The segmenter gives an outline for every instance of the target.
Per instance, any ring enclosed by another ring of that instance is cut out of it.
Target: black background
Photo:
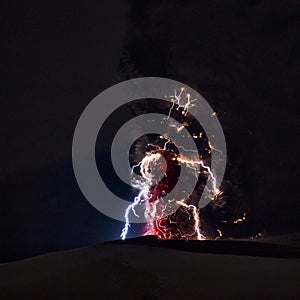
[[[111,220],[94,209],[83,196],[78,187],[72,170],[71,151],[73,133],[77,120],[87,104],[101,91],[125,79],[142,76],[157,76],[170,78],[185,83],[200,92],[218,113],[226,137],[228,149],[228,164],[225,179],[233,187],[249,213],[248,225],[242,234],[260,231],[270,234],[299,231],[299,83],[299,18],[300,6],[298,1],[216,1],[93,1],[78,3],[74,1],[10,1],[1,8],[2,55],[1,120],[1,157],[0,256],[1,262],[13,260],[59,249],[71,248],[119,238],[122,223]]]

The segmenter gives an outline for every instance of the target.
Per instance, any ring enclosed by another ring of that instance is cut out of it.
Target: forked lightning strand
[[[151,166],[158,162],[161,156],[162,156],[161,151],[166,151],[168,143],[173,143],[165,136],[160,136],[161,139],[167,139],[162,149],[158,145],[150,144],[146,145],[155,148],[155,150],[148,152],[144,158],[137,164],[132,167],[131,172],[132,176],[134,169],[139,167],[139,171],[142,176],[141,180],[133,180],[133,186],[140,189],[139,195],[134,198],[134,202],[128,206],[125,212],[125,225],[120,236],[123,241],[126,237],[130,226],[129,217],[130,210],[138,217],[135,210],[135,207],[142,202],[145,202],[146,206],[145,216],[148,221],[148,225],[151,229],[146,234],[154,234],[158,231],[161,236],[167,238],[166,234],[160,226],[154,228],[154,221],[157,213],[157,207],[159,200],[155,199],[155,201],[150,202],[151,196],[150,188],[155,184],[153,181],[154,175],[151,171]],[[179,164],[185,164],[188,168],[192,169],[197,177],[200,171],[197,171],[196,166],[201,167],[206,170],[209,175],[209,180],[211,181],[212,191],[211,189],[212,199],[221,192],[217,187],[216,179],[210,167],[206,166],[202,160],[197,160],[187,159],[184,157],[178,156],[172,160],[176,160]],[[177,110],[182,109],[182,114],[187,115],[189,109],[195,105],[194,102],[198,99],[192,99],[189,93],[184,93],[186,89],[183,86],[178,94],[176,90],[174,90],[174,95],[169,97],[172,102],[167,119],[169,119],[174,108],[177,104]],[[194,232],[185,234],[180,233],[182,238],[196,235],[196,239],[201,240],[205,239],[205,237],[200,230],[200,220],[198,208],[191,204],[186,204],[184,200],[177,201],[177,203],[189,210],[192,210],[192,216],[194,223]],[[198,154],[198,150],[191,150],[187,149],[182,146],[174,144],[176,147],[188,152],[194,152]],[[169,127],[176,127],[176,130],[179,134],[186,124],[184,124],[179,127],[171,123]],[[209,146],[211,150],[219,151],[218,149],[214,149],[209,142]],[[160,225],[160,220],[156,220],[155,223]],[[187,99],[183,104],[183,98]],[[202,137],[202,132],[198,137]],[[192,136],[197,139],[197,136]],[[169,235],[172,239],[172,234]]]

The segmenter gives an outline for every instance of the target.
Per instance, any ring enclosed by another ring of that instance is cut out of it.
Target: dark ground
[[[216,244],[211,253],[205,244],[208,242],[192,241],[193,246],[188,246],[191,242],[179,241],[172,241],[172,247],[169,242],[161,241],[160,243],[151,237],[122,241],[100,244],[84,248],[48,254],[12,263],[0,264],[0,299],[154,299],[299,299],[300,291],[298,280],[300,273],[299,256],[299,237],[289,237],[280,237],[288,244],[296,238],[298,242],[298,247],[267,244],[258,241],[248,242],[250,257],[246,252],[242,241],[208,241],[209,244]],[[263,249],[267,247],[275,249],[293,249],[299,258],[281,258],[258,256],[253,255],[253,249]],[[244,255],[236,254],[244,249]],[[193,248],[192,252],[181,249]],[[273,243],[279,241],[273,238]]]

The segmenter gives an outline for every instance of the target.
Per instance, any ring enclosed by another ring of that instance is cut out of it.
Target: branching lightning
[[[177,109],[178,111],[181,107],[183,109],[182,112],[183,115],[186,115],[188,112],[189,108],[190,108],[194,106],[193,102],[194,102],[198,99],[191,99],[191,95],[188,93],[185,94],[185,98],[187,99],[186,103],[182,104],[182,102],[183,92],[186,90],[183,86],[182,88],[181,86],[179,94],[175,89],[174,91],[174,95],[171,95],[170,98],[171,102],[172,100],[172,105],[169,111],[168,118],[169,119],[173,109],[177,103]],[[182,128],[182,126],[178,128],[179,132]]]
[[[148,204],[148,209],[150,207],[149,198],[149,192],[152,185],[154,176],[151,171],[151,164],[155,164],[162,156],[158,153],[154,153],[145,156],[141,162],[133,166],[131,170],[132,175],[134,168],[139,167],[141,175],[143,180],[133,182],[133,187],[140,188],[141,190],[138,195],[134,198],[134,202],[128,206],[125,212],[125,220],[126,222],[124,227],[120,236],[124,240],[128,232],[130,226],[129,219],[129,214],[131,210],[137,218],[138,216],[135,211],[135,206],[144,201]],[[150,215],[154,213],[155,216],[155,210],[147,209],[145,212],[145,215]]]
[[[217,182],[215,177],[210,167],[204,165],[204,162],[201,160],[190,160],[184,159],[180,157],[177,157],[176,159],[179,163],[183,163],[194,170],[195,170],[194,167],[195,165],[199,165],[203,168],[208,172],[210,181],[212,182],[212,186],[213,190],[212,191],[214,195],[216,195],[220,193],[220,191],[217,187]]]
[[[210,167],[204,164],[203,160],[199,160],[199,155],[197,150],[193,150],[187,149],[181,145],[177,145],[168,138],[167,135],[161,135],[160,138],[166,140],[162,148],[155,144],[148,143],[146,147],[150,147],[155,150],[146,152],[146,154],[140,162],[132,166],[130,174],[133,176],[137,167],[141,176],[139,180],[132,178],[132,186],[140,189],[139,195],[135,197],[133,202],[127,208],[125,212],[125,225],[120,236],[123,240],[126,239],[130,225],[129,218],[129,213],[132,211],[134,215],[138,217],[135,210],[136,206],[143,202],[147,205],[144,213],[147,220],[147,230],[145,235],[154,234],[163,239],[168,239],[179,238],[203,240],[205,237],[201,232],[201,225],[199,213],[199,209],[193,204],[187,204],[184,199],[180,200],[172,199],[182,207],[182,213],[186,215],[188,220],[192,220],[193,226],[191,231],[183,232],[184,228],[179,227],[180,220],[170,218],[162,217],[164,211],[166,207],[158,207],[161,198],[161,194],[153,198],[153,189],[150,188],[159,182],[155,181],[152,169],[158,164],[162,156],[162,152],[167,150],[168,143],[173,144],[178,148],[180,148],[187,152],[193,152],[197,155],[198,159],[189,159],[179,155],[171,159],[180,165],[184,164],[194,172],[197,178],[201,172],[207,174],[211,187],[210,197],[213,199],[221,192],[217,187],[217,180]],[[190,108],[194,106],[197,99],[191,99],[190,93],[185,93],[186,89],[183,86],[178,93],[175,89],[174,94],[169,97],[172,103],[167,119],[168,121],[173,109],[181,110],[182,115],[186,116]],[[179,127],[170,122],[170,127],[174,127],[179,134],[184,127],[189,125],[183,122]],[[213,148],[208,141],[209,151],[218,150]],[[202,139],[202,132],[198,135]],[[194,139],[199,137],[193,134]]]
[[[194,233],[198,234],[197,235],[197,239],[199,240],[201,240],[205,239],[205,236],[201,234],[200,229],[200,220],[199,213],[194,205],[187,205],[182,199],[181,201],[177,201],[177,203],[189,209],[192,209],[192,214],[194,221]]]

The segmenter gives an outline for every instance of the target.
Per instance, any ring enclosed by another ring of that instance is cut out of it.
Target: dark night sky
[[[108,87],[128,78],[143,76],[157,76],[171,78],[185,83],[200,92],[218,113],[227,141],[229,159],[225,178],[239,199],[247,209],[250,219],[244,232],[265,231],[273,234],[299,230],[299,103],[299,42],[299,20],[300,6],[298,1],[257,1],[94,1],[78,4],[73,1],[28,1],[22,4],[12,0],[2,9],[3,57],[4,74],[1,91],[1,135],[2,139],[0,173],[1,195],[0,218],[0,261],[7,261],[55,250],[81,246],[118,238],[122,224],[106,217],[93,208],[79,191],[73,172],[71,158],[72,137],[77,120],[85,107],[95,96]]]

